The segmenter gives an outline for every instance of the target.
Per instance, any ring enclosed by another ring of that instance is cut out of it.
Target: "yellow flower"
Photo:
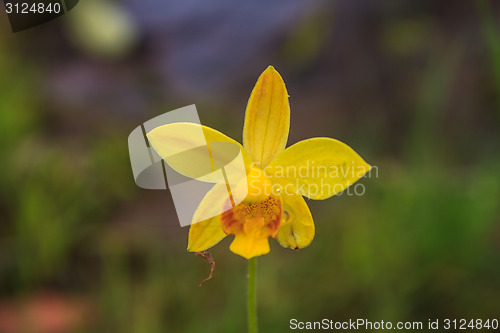
[[[290,113],[287,90],[279,73],[270,65],[260,76],[251,94],[246,111],[243,133],[243,146],[221,133],[206,126],[201,126],[208,145],[212,142],[228,142],[238,145],[245,161],[247,194],[244,200],[236,205],[230,206],[231,202],[222,200],[221,191],[228,191],[223,185],[217,184],[205,196],[198,207],[193,218],[194,223],[206,211],[217,208],[222,214],[191,225],[189,233],[188,251],[197,252],[209,249],[230,234],[236,236],[230,246],[231,251],[248,259],[270,252],[268,237],[274,237],[284,247],[300,249],[309,245],[314,238],[315,228],[311,214],[303,197],[319,200],[328,198],[343,191],[369,171],[371,167],[353,150],[342,142],[329,138],[313,138],[299,142],[285,149],[289,133]],[[165,157],[173,142],[180,146],[189,139],[190,127],[199,125],[187,123],[175,123],[156,128],[146,135],[160,156]],[[198,175],[195,167],[198,163],[191,160],[177,163],[167,160],[170,166],[183,175],[194,178]]]

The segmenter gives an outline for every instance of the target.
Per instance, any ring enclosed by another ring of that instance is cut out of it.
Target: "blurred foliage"
[[[328,135],[350,143],[378,169],[362,182],[367,192],[362,196],[342,195],[322,202],[309,202],[316,224],[317,237],[310,247],[296,253],[271,242],[272,252],[258,260],[259,323],[263,332],[287,332],[290,318],[307,321],[329,318],[339,321],[363,317],[375,321],[426,320],[430,318],[493,318],[498,315],[500,287],[500,155],[499,111],[500,91],[500,19],[491,0],[474,3],[475,10],[449,21],[436,5],[409,2],[414,15],[395,5],[371,5],[342,17],[354,2],[326,10],[315,8],[295,24],[273,48],[277,68],[281,66],[292,97],[291,142],[315,135]],[[208,275],[210,267],[206,261],[185,251],[187,230],[178,226],[170,198],[163,192],[136,189],[130,170],[126,138],[131,130],[148,118],[193,101],[178,99],[159,89],[145,59],[152,55],[139,48],[137,57],[119,61],[91,59],[99,64],[98,73],[110,71],[114,86],[99,85],[91,107],[83,110],[68,96],[53,96],[51,78],[63,65],[36,57],[24,43],[48,38],[71,56],[75,68],[91,71],[84,55],[50,34],[55,30],[37,30],[16,39],[0,36],[0,219],[0,331],[6,331],[12,302],[28,303],[40,292],[48,291],[69,299],[77,299],[88,314],[74,332],[234,332],[246,328],[245,305],[246,261],[228,252],[229,238],[211,250],[216,262],[215,277],[200,288],[198,284]],[[253,82],[243,89],[237,85],[223,100],[203,98],[199,111],[204,122],[238,138],[245,102]],[[141,109],[138,114],[129,114],[119,107],[109,113],[114,89],[122,88],[122,73],[133,73],[144,97],[155,99],[143,105],[132,98],[125,103]],[[364,24],[355,13],[373,11],[381,24],[369,21],[365,35],[355,33]],[[89,79],[76,70],[69,82],[77,84]],[[43,55],[54,55],[49,46],[38,51]],[[267,58],[258,60],[266,65],[271,61]]]
[[[498,29],[498,25],[495,21],[490,3],[488,0],[479,0],[477,3],[481,19],[482,29],[484,37],[489,53],[493,78],[495,81],[496,93],[498,104],[498,109],[500,113],[500,33]]]

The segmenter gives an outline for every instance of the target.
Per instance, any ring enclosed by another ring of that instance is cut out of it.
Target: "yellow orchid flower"
[[[206,126],[201,126],[208,145],[213,142],[228,142],[238,145],[245,161],[247,194],[244,200],[230,209],[226,209],[230,203],[222,201],[221,191],[228,191],[223,184],[216,184],[202,200],[193,217],[194,223],[205,211],[217,208],[221,213],[216,216],[191,225],[188,242],[188,251],[195,252],[205,251],[215,245],[228,235],[235,235],[234,239],[230,246],[232,252],[248,259],[266,254],[270,251],[268,237],[274,237],[284,247],[299,249],[306,247],[312,242],[315,234],[315,228],[312,216],[303,197],[319,200],[326,199],[343,191],[363,176],[371,168],[357,153],[344,143],[330,138],[313,138],[301,141],[285,149],[289,133],[290,113],[287,91],[281,75],[270,65],[260,76],[251,94],[246,111],[243,133],[243,146],[221,133]],[[156,151],[162,157],[166,155],[174,141],[179,145],[189,140],[190,128],[198,125],[187,123],[177,123],[157,127],[146,135]],[[166,160],[174,169],[185,176],[197,178],[194,161],[175,164]]]

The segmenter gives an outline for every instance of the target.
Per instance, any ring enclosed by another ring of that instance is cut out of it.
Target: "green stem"
[[[248,333],[258,333],[257,320],[257,315],[256,292],[256,262],[257,258],[255,257],[248,260],[248,291],[247,295],[248,299],[247,306],[248,304]]]

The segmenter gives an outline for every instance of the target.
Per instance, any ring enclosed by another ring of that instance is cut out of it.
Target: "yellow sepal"
[[[206,250],[212,247],[222,240],[226,235],[222,228],[221,224],[220,215],[223,211],[225,207],[229,209],[230,201],[228,191],[225,184],[216,184],[205,196],[201,201],[196,210],[193,216],[193,222],[190,227],[188,242],[188,251],[193,252],[198,252]]]
[[[221,241],[226,235],[222,229],[220,222],[220,216],[216,216],[214,217],[191,225],[190,227],[188,241],[188,252],[199,252],[204,251],[212,247]]]
[[[260,167],[264,167],[269,164],[276,154],[284,149],[288,138],[290,122],[290,111],[288,99],[288,94],[283,80],[278,72],[270,65],[260,76],[251,94],[246,110],[244,127],[243,132],[243,145],[248,151],[253,161],[259,164]]]

